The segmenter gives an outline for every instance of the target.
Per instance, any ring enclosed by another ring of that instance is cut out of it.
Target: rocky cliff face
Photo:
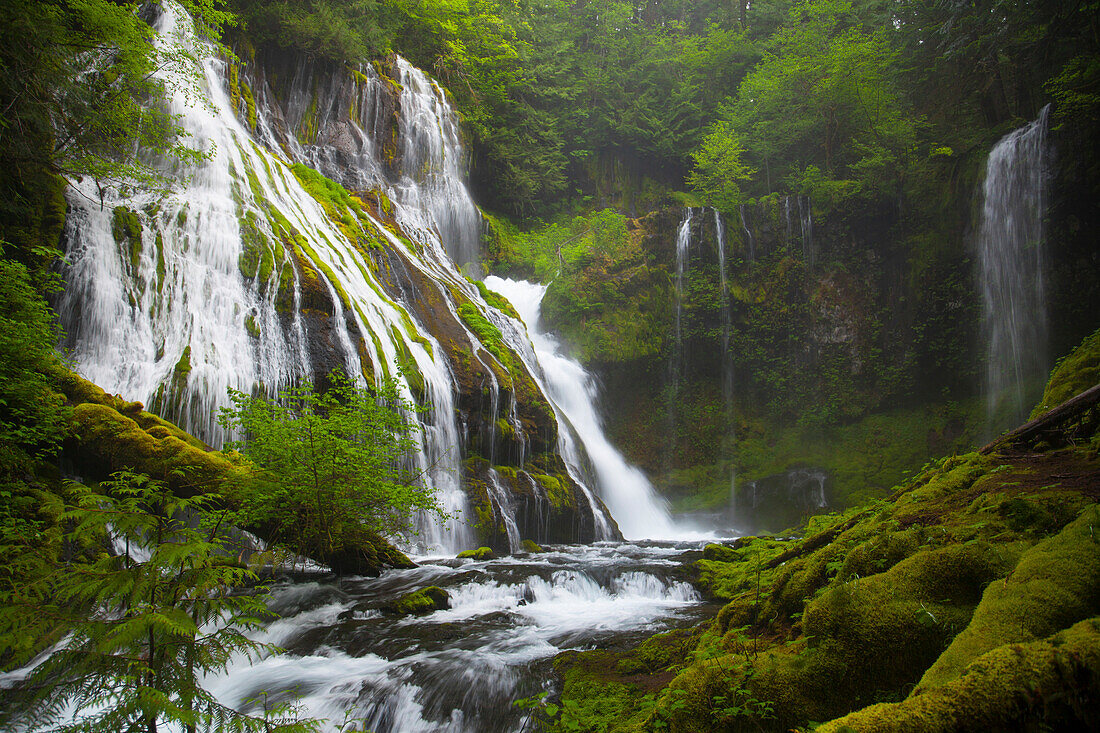
[[[962,439],[972,427],[962,407],[918,419],[908,413],[899,421],[870,424],[871,416],[974,394],[980,356],[976,350],[977,304],[969,275],[967,252],[958,235],[930,242],[903,239],[896,212],[876,212],[863,218],[817,218],[808,198],[773,196],[740,208],[734,216],[717,216],[712,209],[664,208],[632,221],[634,248],[621,261],[592,263],[554,282],[547,296],[546,317],[603,380],[609,430],[633,460],[644,466],[683,509],[728,509],[731,504],[749,505],[749,483],[784,478],[789,470],[811,466],[825,470],[841,504],[853,488],[870,484],[885,489],[901,478],[900,470],[917,466],[936,452]],[[873,449],[891,469],[879,477],[877,468],[817,464],[811,442],[835,441],[841,426],[851,426],[852,447],[829,444],[841,454]],[[803,442],[804,452],[777,449],[784,442]],[[904,459],[894,451],[895,442],[911,446]]]

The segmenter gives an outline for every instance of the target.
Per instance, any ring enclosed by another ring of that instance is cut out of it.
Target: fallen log
[[[1097,384],[1038,417],[998,437],[980,449],[979,453],[988,454],[999,448],[1023,444],[1038,438],[1048,432],[1060,428],[1082,416],[1086,412],[1097,407],[1100,402],[1100,384]]]

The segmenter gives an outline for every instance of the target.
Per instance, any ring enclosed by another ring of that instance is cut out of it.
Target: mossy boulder
[[[457,554],[458,559],[471,559],[477,561],[484,561],[496,559],[497,557],[496,553],[489,547],[480,547],[476,549],[466,550]]]
[[[915,695],[957,678],[968,664],[981,654],[1008,643],[1028,642],[1045,637],[1100,612],[1100,539],[1095,531],[1100,524],[1100,509],[1093,505],[1055,536],[1041,542],[1025,553],[1008,576],[986,588],[971,622],[925,673],[914,691]]]
[[[712,561],[725,562],[733,562],[739,559],[735,551],[731,548],[724,545],[713,543],[705,545],[703,552],[703,559]]]
[[[1094,730],[1100,719],[1096,712],[1096,701],[1100,696],[1100,617],[1092,617],[1041,640],[1000,645],[969,662],[956,678],[938,687],[914,694],[902,702],[874,704],[816,728],[820,733],[875,732],[938,733],[951,731],[1008,730]]]
[[[539,554],[547,552],[544,548],[534,541],[529,539],[526,539],[521,542],[522,551],[533,554]]]
[[[450,608],[450,598],[447,591],[437,586],[429,586],[424,588],[404,595],[395,600],[388,609],[393,613],[401,615],[424,615],[439,610]]]

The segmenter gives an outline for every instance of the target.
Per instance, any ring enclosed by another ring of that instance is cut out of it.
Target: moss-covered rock
[[[1045,637],[1100,612],[1100,538],[1095,531],[1100,524],[1100,510],[1094,505],[1055,536],[1043,541],[1025,553],[1008,576],[986,588],[972,620],[921,678],[914,694],[942,685],[958,677],[969,663],[981,654],[1005,644],[1031,641]]]
[[[522,550],[525,552],[533,554],[540,554],[546,552],[544,548],[534,541],[529,539],[524,539],[521,544]]]
[[[1076,349],[1059,361],[1052,372],[1041,399],[1032,412],[1030,417],[1035,418],[1082,392],[1100,383],[1100,329],[1086,338]]]
[[[497,557],[496,553],[489,547],[480,547],[476,549],[462,551],[456,556],[460,559],[471,559],[477,561],[484,561],[496,559]]]
[[[865,733],[938,733],[951,731],[1004,730],[1093,730],[1100,721],[1095,703],[1100,697],[1100,618],[1092,617],[1041,640],[1000,645],[970,661],[955,678],[941,686],[918,692],[901,702],[875,704],[825,724],[816,729],[822,733],[844,733],[850,731]]]
[[[668,682],[659,654],[652,665],[634,653],[592,659],[584,686],[571,684],[568,672],[562,702],[589,711],[624,674],[636,675],[661,690],[651,704],[638,695],[625,697],[606,730],[629,731],[666,727],[679,733],[721,730],[788,730],[816,721],[839,719],[826,730],[1016,730],[1037,724],[1048,710],[1055,727],[1086,728],[1095,723],[1097,631],[1100,620],[1100,541],[1092,530],[1100,524],[1095,487],[1100,485],[1100,459],[1086,447],[1041,453],[966,454],[937,461],[897,488],[892,497],[855,510],[813,518],[800,539],[744,538],[728,545],[711,545],[694,565],[697,581],[711,596],[726,601],[714,620],[697,627],[689,652]]]
[[[143,227],[140,218],[136,212],[124,206],[119,206],[112,211],[112,233],[115,240],[121,247],[124,259],[129,265],[132,272],[136,272],[140,261],[140,257],[143,249]]]
[[[422,615],[450,608],[450,598],[447,591],[437,586],[429,586],[424,588],[404,595],[395,600],[388,609],[392,612],[401,615]]]
[[[146,411],[140,402],[130,402],[116,395],[108,395],[98,386],[69,371],[58,369],[50,379],[72,404],[71,437],[66,446],[69,457],[88,478],[101,478],[116,470],[131,469],[165,481],[174,492],[183,495],[217,492],[231,503],[250,487],[255,478],[255,467],[237,454],[215,451],[174,424]],[[386,567],[408,568],[415,566],[408,558],[377,533],[364,529],[345,535],[342,545],[314,558],[340,573],[378,575]],[[251,527],[261,535],[265,534],[263,527]]]

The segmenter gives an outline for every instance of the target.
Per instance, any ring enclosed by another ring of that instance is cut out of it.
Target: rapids
[[[391,571],[378,578],[300,578],[274,586],[271,607],[282,617],[269,625],[261,640],[286,648],[287,654],[270,656],[252,663],[240,658],[225,673],[208,677],[203,684],[222,702],[255,713],[264,694],[268,701],[299,704],[301,715],[327,719],[325,730],[369,730],[377,733],[433,731],[484,733],[524,730],[528,715],[512,702],[552,690],[552,657],[562,650],[637,643],[643,636],[701,619],[709,610],[692,587],[679,578],[684,559],[698,556],[699,543],[600,543],[584,546],[555,546],[540,554],[520,554],[484,562],[422,557],[416,569]],[[452,607],[417,618],[388,615],[383,608],[399,595],[433,584],[448,590]]]

